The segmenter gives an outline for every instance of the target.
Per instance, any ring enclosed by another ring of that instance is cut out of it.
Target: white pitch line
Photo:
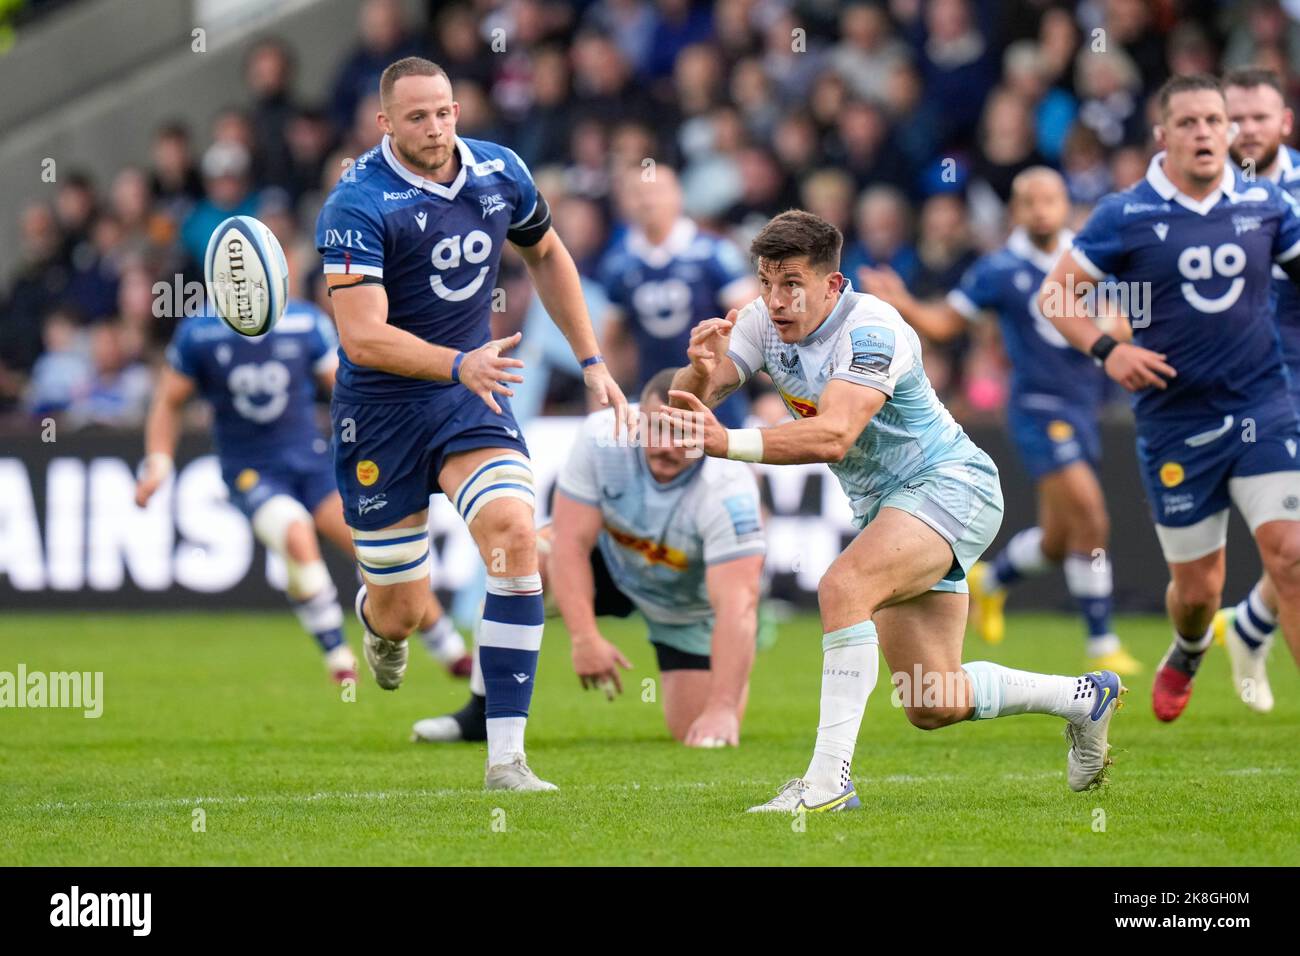
[[[191,807],[264,803],[295,804],[327,801],[364,802],[451,797],[481,797],[486,792],[478,788],[443,788],[439,789],[408,789],[381,791],[323,791],[306,794],[269,794],[156,798],[116,801],[58,801],[14,806],[9,809],[44,812],[67,810]],[[640,784],[568,785],[566,791],[598,792],[647,790],[651,792],[711,789],[721,786],[721,782],[681,781],[664,783]],[[959,775],[921,775],[896,774],[857,780],[859,791],[885,785],[927,785],[956,782],[966,778]],[[1216,771],[1209,776],[1268,776],[1300,774],[1300,769],[1281,767],[1246,767]],[[1009,782],[1028,782],[1062,778],[1062,771],[1040,771],[1036,772],[1010,772],[999,775],[999,779]],[[1178,770],[1118,770],[1119,779],[1187,776]],[[773,780],[728,780],[727,787],[773,787]]]

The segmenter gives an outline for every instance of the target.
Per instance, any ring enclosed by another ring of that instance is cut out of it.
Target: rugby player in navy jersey
[[[329,318],[309,302],[291,299],[271,332],[254,338],[240,335],[211,313],[187,317],[177,327],[154,395],[146,428],[146,456],[136,490],[137,505],[144,506],[171,473],[184,405],[197,393],[212,406],[213,430],[220,465],[232,502],[247,516],[258,540],[285,563],[287,574],[287,596],[301,624],[319,644],[332,677],[339,682],[356,677],[356,661],[345,640],[337,590],[319,551],[318,533],[351,556],[353,550],[335,483],[328,442],[316,425],[314,405],[318,387],[332,389],[337,365],[337,338]],[[420,638],[432,655],[456,675],[468,677],[472,663],[460,634],[434,597],[419,627]]]
[[[551,226],[550,211],[523,162],[509,148],[456,135],[459,108],[444,70],[428,60],[409,56],[390,65],[380,78],[380,144],[360,157],[328,197],[318,219],[316,237],[334,304],[342,352],[332,408],[336,475],[365,583],[357,597],[366,659],[381,687],[398,688],[406,669],[407,639],[428,608],[429,541],[425,531],[429,495],[444,492],[468,525],[489,573],[477,651],[485,686],[488,757],[484,784],[490,789],[555,790],[531,771],[525,760],[524,736],[543,628],[543,603],[534,524],[535,489],[528,451],[508,401],[523,363],[503,355],[521,336],[492,340],[488,328],[499,262],[507,242],[519,252],[549,316],[565,334],[599,405],[614,406],[616,420],[626,422],[627,404],[598,351],[574,262]]]
[[[1265,178],[1246,181],[1228,159],[1230,127],[1223,91],[1215,77],[1177,76],[1160,88],[1156,139],[1159,149],[1142,181],[1102,200],[1045,281],[1039,295],[1040,310],[1075,347],[1098,358],[1109,376],[1134,393],[1140,469],[1171,578],[1166,600],[1175,638],[1157,672],[1152,705],[1159,720],[1176,720],[1190,700],[1194,677],[1212,636],[1224,580],[1228,509],[1234,503],[1246,521],[1277,594],[1279,624],[1295,656],[1300,657],[1300,419],[1291,398],[1273,311],[1272,264],[1277,263],[1292,282],[1300,282],[1300,220],[1295,201]],[[1121,344],[1095,327],[1088,302],[1108,275],[1150,303],[1147,318],[1133,322],[1134,342]]]
[[[1000,643],[1004,634],[1003,606],[1008,585],[1053,566],[1062,567],[1068,588],[1084,619],[1089,667],[1129,675],[1141,671],[1141,664],[1124,650],[1111,625],[1113,574],[1107,553],[1109,524],[1105,500],[1097,474],[1101,448],[1098,419],[1108,380],[1092,359],[1078,353],[1038,311],[1035,295],[1057,257],[1069,247],[1073,233],[1065,227],[1070,209],[1066,186],[1060,174],[1043,166],[1024,170],[1013,180],[1011,211],[1016,226],[1003,247],[975,261],[944,301],[922,302],[910,295],[898,275],[888,268],[860,270],[867,291],[896,307],[908,323],[932,340],[942,341],[959,335],[970,322],[981,321],[988,311],[997,315],[1004,349],[1012,369],[1007,415],[1009,429],[1023,463],[1035,483],[1038,497],[1039,524],[1018,531],[990,563],[978,562],[969,577],[977,631],[989,643]]]
[[[1270,180],[1293,197],[1300,200],[1300,153],[1282,142],[1293,132],[1294,112],[1287,107],[1277,75],[1268,70],[1245,68],[1229,72],[1224,79],[1224,90],[1229,120],[1238,128],[1229,153],[1245,179],[1252,176]],[[1271,712],[1274,702],[1265,664],[1276,632],[1278,604],[1276,590],[1266,573],[1234,610],[1223,610],[1215,617],[1215,637],[1227,645],[1237,694],[1253,711]],[[1281,270],[1274,267],[1275,315],[1293,400],[1300,410],[1300,293]]]
[[[629,341],[637,364],[634,378],[639,392],[660,369],[678,366],[688,347],[692,327],[707,318],[741,308],[756,297],[758,288],[745,255],[729,240],[702,230],[683,212],[682,190],[674,170],[658,163],[651,177],[639,166],[625,172],[619,182],[620,205],[629,220],[628,228],[613,241],[599,264],[598,278],[615,308],[616,317],[606,323],[605,340],[611,355],[625,351],[617,343]],[[718,417],[728,426],[741,427],[749,408],[744,394],[733,394],[717,410]]]

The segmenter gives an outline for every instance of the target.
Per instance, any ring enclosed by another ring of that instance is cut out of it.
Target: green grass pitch
[[[467,686],[447,676],[416,645],[404,687],[389,694],[363,676],[352,703],[328,682],[315,649],[285,614],[5,615],[0,619],[0,671],[103,671],[105,705],[99,720],[69,710],[0,709],[0,864],[93,865],[834,864],[838,865],[989,864],[1300,864],[1300,678],[1280,640],[1270,661],[1278,707],[1270,716],[1251,713],[1232,696],[1223,649],[1212,648],[1187,713],[1174,725],[1159,725],[1149,710],[1150,675],[1129,680],[1127,704],[1111,725],[1116,765],[1104,790],[1076,795],[1065,786],[1062,722],[1046,716],[1015,717],[922,733],[892,706],[884,673],[868,707],[854,765],[863,811],[797,818],[742,813],[806,767],[817,718],[820,648],[817,618],[802,616],[782,624],[778,644],[759,655],[740,749],[690,751],[668,740],[657,703],[642,702],[642,681],[656,676],[652,653],[634,622],[610,624],[607,630],[636,665],[618,702],[580,689],[569,668],[566,639],[558,622],[549,625],[529,732],[530,762],[562,791],[548,796],[483,793],[483,746],[412,745],[406,741],[413,720],[460,706]],[[992,649],[968,638],[966,655],[1042,671],[1077,673],[1082,665],[1079,623],[1066,615],[1012,615],[1005,644]],[[1149,667],[1163,652],[1169,630],[1157,618],[1121,618],[1118,630]]]

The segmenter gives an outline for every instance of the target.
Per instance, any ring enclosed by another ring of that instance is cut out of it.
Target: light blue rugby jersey
[[[839,379],[880,390],[888,399],[841,461],[829,464],[859,517],[869,513],[882,498],[938,465],[987,459],[939,400],[924,371],[919,337],[894,308],[873,295],[856,292],[846,283],[840,300],[822,325],[796,344],[782,343],[761,297],[743,308],[733,329],[729,353],[743,381],[762,369],[769,373],[790,412],[799,419],[815,416],[822,393],[830,381]]]
[[[597,543],[614,582],[649,620],[664,624],[691,624],[712,617],[706,582],[707,566],[766,551],[757,481],[751,467],[741,462],[701,456],[672,481],[662,485],[651,475],[641,447],[618,446],[613,439],[613,411],[608,409],[589,415],[558,479],[558,491],[578,502],[599,507],[604,523]]]

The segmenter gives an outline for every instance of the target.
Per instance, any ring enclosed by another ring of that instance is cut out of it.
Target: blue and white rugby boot
[[[1128,691],[1114,671],[1095,671],[1085,675],[1095,686],[1094,704],[1088,713],[1068,721],[1065,734],[1070,746],[1067,756],[1067,774],[1069,786],[1075,791],[1083,791],[1100,785],[1112,761],[1109,755],[1110,745],[1108,739],[1109,724],[1120,703],[1120,697]]]

